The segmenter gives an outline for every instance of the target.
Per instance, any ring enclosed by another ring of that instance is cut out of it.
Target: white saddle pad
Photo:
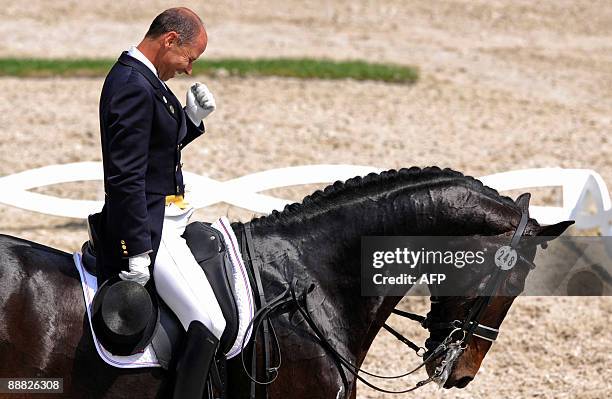
[[[211,225],[222,234],[233,269],[233,277],[236,294],[236,302],[238,310],[239,326],[236,340],[227,355],[228,359],[240,354],[243,338],[245,343],[250,339],[251,331],[248,326],[254,315],[255,311],[252,292],[246,269],[233,231],[227,218],[223,216]],[[95,346],[100,357],[109,365],[120,368],[162,367],[158,360],[152,345],[148,345],[143,352],[128,356],[120,356],[114,355],[105,349],[98,340],[93,330],[91,318],[92,314],[92,302],[97,289],[97,281],[96,277],[88,273],[83,266],[80,252],[75,252],[73,256],[75,264],[80,276],[89,323]]]
[[[223,236],[232,266],[233,271],[232,275],[234,283],[235,293],[235,299],[238,310],[238,330],[237,337],[231,349],[226,355],[227,359],[233,358],[241,352],[243,339],[246,344],[250,340],[251,331],[248,327],[254,316],[255,310],[253,295],[248,276],[234,232],[231,228],[229,220],[225,217],[222,217],[212,224],[212,227],[218,230]]]

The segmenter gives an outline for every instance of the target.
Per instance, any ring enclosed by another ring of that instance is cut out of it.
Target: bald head
[[[177,40],[179,45],[192,44],[200,36],[203,31],[205,35],[205,29],[202,21],[198,15],[190,9],[183,7],[178,7],[165,10],[154,19],[148,31],[144,37],[148,39],[155,39],[169,32],[175,32],[179,35]]]
[[[137,47],[146,58],[150,60],[157,71],[159,78],[164,81],[168,80],[177,74],[184,73],[190,75],[192,71],[192,63],[200,57],[205,50],[208,42],[207,34],[201,19],[194,12],[187,8],[181,7],[168,9],[157,16],[152,23],[145,37]]]

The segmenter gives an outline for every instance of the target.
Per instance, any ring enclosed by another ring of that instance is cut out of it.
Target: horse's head
[[[574,222],[568,221],[546,226],[541,226],[530,218],[521,236],[530,238],[523,240],[520,246],[518,261],[512,268],[497,276],[498,281],[492,284],[492,277],[497,268],[492,259],[477,267],[452,270],[446,277],[448,282],[456,287],[460,287],[465,296],[432,296],[431,309],[427,316],[427,325],[430,332],[426,345],[428,351],[425,356],[433,359],[425,365],[429,376],[446,388],[463,388],[474,378],[486,354],[490,348],[500,326],[514,300],[523,290],[528,273],[535,266],[533,263],[538,245],[546,248],[546,243],[563,233]],[[516,230],[511,230],[497,236],[483,238],[479,245],[489,254],[495,254],[501,245],[508,245]],[[458,328],[462,324],[469,320],[480,327],[472,332]],[[486,297],[478,295],[493,284],[495,288],[494,294]],[[483,311],[477,313],[479,306]],[[460,345],[451,345],[454,341]]]

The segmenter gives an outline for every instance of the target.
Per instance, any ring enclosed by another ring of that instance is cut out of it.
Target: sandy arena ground
[[[390,168],[437,165],[477,176],[520,168],[553,166],[595,169],[612,188],[612,155],[609,135],[612,121],[612,6],[609,1],[476,1],[377,1],[254,1],[182,2],[200,13],[208,27],[210,43],[203,59],[232,56],[247,57],[304,56],[391,62],[419,66],[422,79],[414,86],[348,81],[307,81],[273,78],[200,77],[216,95],[218,109],[207,121],[207,135],[183,151],[186,170],[224,180],[275,167],[325,163],[342,163]],[[410,397],[459,398],[604,398],[612,396],[612,333],[612,298],[522,298],[517,299],[503,325],[499,341],[493,346],[475,380],[464,390],[441,391],[430,385]],[[102,79],[26,79],[0,78],[0,176],[50,164],[100,160],[97,108]],[[36,0],[21,2],[0,0],[0,36],[0,57],[114,57],[141,38],[153,17],[168,5],[165,1],[91,2]],[[70,251],[76,250],[87,236],[83,221],[49,216],[0,205],[0,231]],[[402,371],[418,361],[383,331],[375,341],[365,368],[386,372]],[[80,199],[101,199],[101,183],[75,183],[35,189],[39,192]],[[209,220],[223,214],[245,222],[253,213],[223,203],[197,212],[198,218]],[[299,200],[315,186],[271,190],[268,194]],[[429,305],[424,298],[407,298],[402,307],[425,313]],[[193,77],[170,80],[170,86],[181,100]],[[394,319],[393,324],[416,337],[426,338],[413,325]],[[358,397],[364,399],[388,397],[361,386]],[[560,200],[553,195],[535,197],[534,203],[554,203]]]

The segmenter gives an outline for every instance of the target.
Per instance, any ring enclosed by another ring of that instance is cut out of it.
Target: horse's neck
[[[440,235],[446,232],[450,235],[462,234],[490,233],[501,227],[495,225],[497,219],[501,220],[499,199],[451,182],[431,187],[422,187],[397,195],[379,195],[377,201],[362,197],[307,214],[283,215],[274,223],[255,223],[254,230],[257,251],[266,267],[266,278],[271,285],[289,282],[293,277],[297,277],[302,289],[313,283],[317,288],[309,296],[314,318],[321,323],[321,329],[335,338],[335,344],[342,346],[360,362],[375,335],[401,297],[361,297],[361,237],[380,235]]]
[[[346,207],[290,227],[264,229],[254,228],[254,242],[257,254],[264,266],[264,277],[270,290],[270,297],[281,291],[282,285],[288,283],[293,277],[298,279],[298,287],[302,289],[314,283],[316,288],[308,297],[309,310],[323,332],[332,340],[332,344],[345,355],[360,363],[381,325],[401,298],[397,297],[361,297],[360,245],[362,236],[392,234],[396,231],[392,224],[400,222],[391,215],[386,215],[361,207]]]
[[[290,273],[293,269],[293,275],[301,280],[311,280],[320,285],[325,286],[332,282],[343,281],[342,285],[354,293],[360,291],[360,255],[361,237],[371,235],[394,235],[397,230],[394,225],[401,223],[393,215],[383,212],[370,204],[360,204],[356,206],[342,206],[322,212],[311,218],[306,218],[302,221],[288,224],[281,223],[267,226],[254,226],[254,237],[258,255],[265,264],[274,264],[283,266],[279,273]]]

